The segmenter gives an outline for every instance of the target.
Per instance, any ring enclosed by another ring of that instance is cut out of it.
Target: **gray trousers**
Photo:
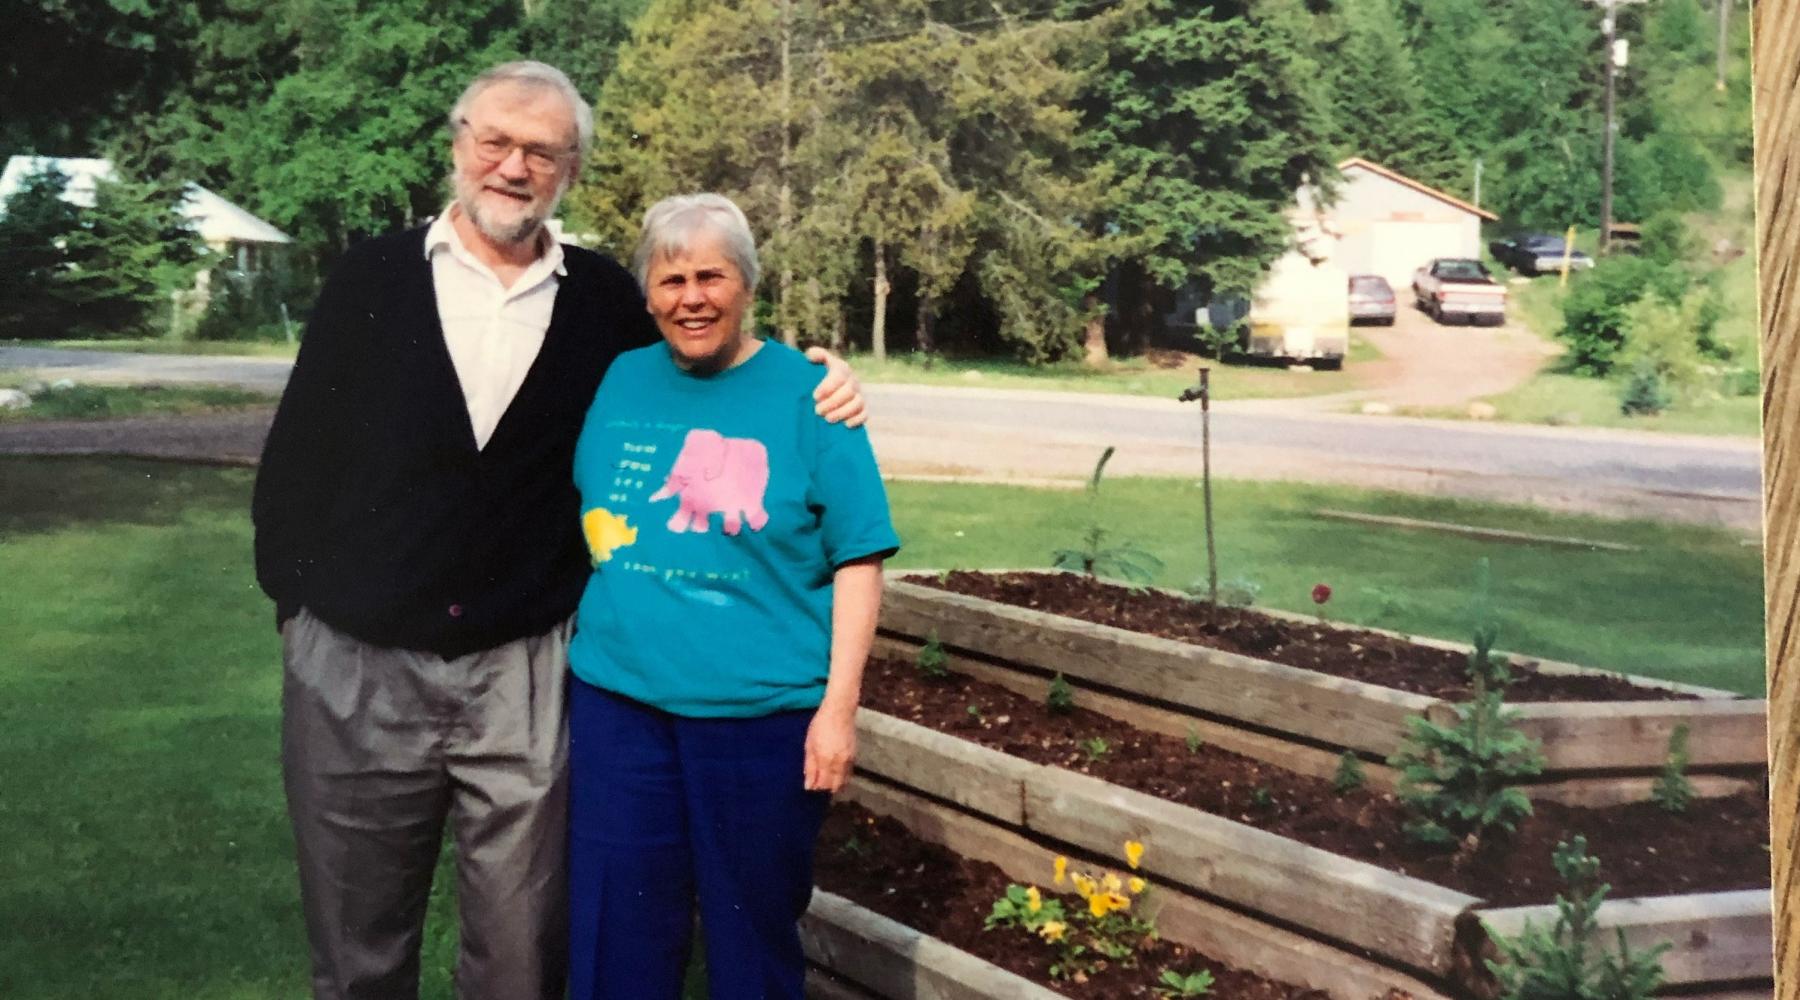
[[[570,626],[449,661],[434,655],[367,645],[302,612],[285,625],[282,745],[284,783],[295,841],[316,1000],[408,1000],[417,996],[422,932],[431,881],[447,819],[453,833],[461,936],[455,990],[463,1000],[528,1000],[563,997],[566,957],[566,658]]]

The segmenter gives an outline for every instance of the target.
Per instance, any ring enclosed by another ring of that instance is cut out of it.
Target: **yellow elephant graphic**
[[[634,544],[637,538],[638,529],[629,525],[627,519],[604,508],[597,507],[586,512],[582,519],[583,529],[593,564],[598,565],[610,560],[615,549]]]

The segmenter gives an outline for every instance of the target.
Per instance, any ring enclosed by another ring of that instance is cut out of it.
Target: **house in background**
[[[1347,274],[1373,274],[1383,276],[1397,291],[1410,287],[1414,270],[1439,257],[1481,258],[1481,223],[1497,221],[1498,215],[1370,161],[1355,156],[1338,164],[1343,180],[1335,203],[1323,211],[1327,227],[1339,235],[1335,259]]]
[[[290,236],[226,199],[198,185],[190,183],[181,209],[191,228],[213,253],[235,262],[237,272],[247,274],[262,269],[268,256],[295,242]],[[12,156],[0,173],[0,207],[23,186],[25,179],[47,165],[56,167],[68,179],[62,200],[87,209],[94,204],[96,182],[113,177],[113,164],[107,159]]]

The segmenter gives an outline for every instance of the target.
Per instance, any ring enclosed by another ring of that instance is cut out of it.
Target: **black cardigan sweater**
[[[477,448],[462,391],[445,343],[422,228],[365,242],[346,254],[325,283],[265,445],[252,503],[258,580],[283,621],[303,606],[338,630],[377,645],[432,652],[450,658],[546,631],[573,614],[590,570],[579,530],[579,498],[571,474],[574,445],[587,409],[609,364],[620,352],[652,343],[658,336],[634,281],[621,266],[597,254],[570,246],[542,348],[485,448]]]

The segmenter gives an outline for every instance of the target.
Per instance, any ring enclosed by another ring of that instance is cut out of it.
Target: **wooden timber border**
[[[1412,715],[1444,721],[1454,717],[1452,702],[1236,654],[890,579],[884,597],[880,625],[884,652],[903,655],[935,634],[959,669],[1022,692],[1060,672],[1095,708],[1133,716],[1128,720],[1159,732],[1195,735],[1237,752],[1313,775],[1328,775],[1346,749],[1370,760],[1378,788],[1393,778],[1381,763],[1399,748]],[[1683,690],[1696,700],[1519,703],[1520,728],[1543,743],[1547,764],[1541,784],[1527,790],[1536,797],[1592,806],[1642,797],[1664,760],[1669,736],[1677,725],[1689,726],[1690,772],[1702,794],[1731,794],[1760,782],[1766,759],[1766,703],[1726,692],[1629,677],[1644,687]],[[1516,656],[1515,663],[1548,673],[1592,673],[1588,668]],[[1467,651],[1467,647],[1435,640],[1412,640],[1436,648]]]
[[[808,995],[823,998],[856,998],[860,995],[907,1000],[1066,1000],[1062,995],[837,895],[817,890],[801,925],[802,944],[810,964],[830,974],[809,976]],[[847,988],[835,980],[848,980],[857,988]]]
[[[1143,871],[1170,902],[1164,933],[1233,965],[1326,991],[1339,1000],[1365,1000],[1367,988],[1386,981],[1417,996],[1482,996],[1489,984],[1482,959],[1492,953],[1481,920],[1510,928],[1551,911],[1538,906],[1485,910],[1481,899],[1200,811],[1069,771],[1033,763],[864,708],[858,718],[861,750],[852,798],[965,855],[993,862],[1015,877],[1044,881],[1048,857],[1058,853],[1115,860],[1126,839],[1146,843]],[[1610,902],[1602,912],[1602,928],[1624,927],[1633,943],[1667,940],[1678,944],[1665,966],[1669,985],[1685,992],[1754,989],[1769,981],[1767,892],[1715,893]]]

